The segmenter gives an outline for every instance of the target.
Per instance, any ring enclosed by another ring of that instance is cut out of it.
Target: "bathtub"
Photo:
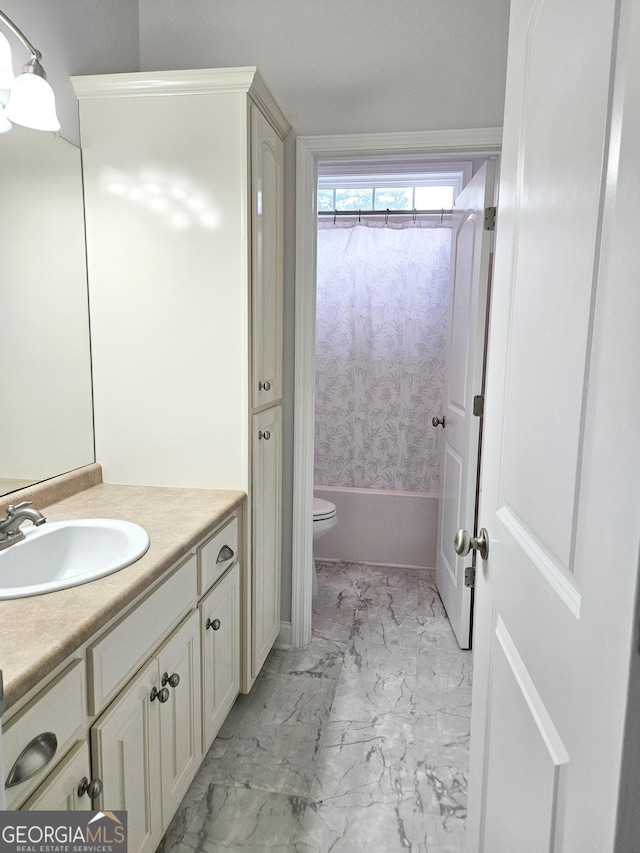
[[[314,543],[314,558],[331,561],[340,560],[427,569],[435,568],[438,508],[439,496],[427,493],[336,487],[315,486],[314,496],[333,502],[337,508],[337,526]]]

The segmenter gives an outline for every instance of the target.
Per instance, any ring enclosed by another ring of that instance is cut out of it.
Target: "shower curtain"
[[[400,225],[369,222],[365,225],[319,224],[318,240],[315,453],[315,485],[429,492],[439,492],[438,431],[431,426],[432,415],[441,413],[448,304],[450,229],[420,223]]]

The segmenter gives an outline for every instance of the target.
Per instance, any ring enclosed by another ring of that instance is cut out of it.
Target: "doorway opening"
[[[422,164],[441,164],[445,161],[468,161],[473,172],[473,161],[497,157],[500,150],[500,129],[488,129],[417,134],[381,134],[344,137],[299,137],[297,141],[297,196],[296,325],[296,345],[293,549],[291,645],[303,649],[311,639],[312,588],[312,526],[313,520],[315,384],[317,215],[318,206],[317,188],[320,171],[359,170],[364,177],[373,164],[388,163],[388,169],[398,168],[398,164],[418,161]],[[370,200],[375,205],[375,195]]]

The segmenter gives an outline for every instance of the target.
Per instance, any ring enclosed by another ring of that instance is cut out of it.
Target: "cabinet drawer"
[[[234,517],[206,543],[199,548],[199,594],[203,595],[225,572],[237,557],[238,551],[238,518]]]
[[[79,660],[74,662],[59,676],[33,699],[28,705],[7,724],[3,734],[3,741],[5,754],[6,782],[16,761],[27,746],[39,736],[44,735],[43,746],[32,747],[33,763],[27,758],[29,766],[41,768],[20,783],[5,789],[7,808],[16,808],[45,777],[64,755],[66,750],[82,731],[85,721],[85,679],[83,662]],[[45,757],[47,746],[54,752],[48,762]]]
[[[154,592],[100,640],[88,649],[87,656],[89,679],[89,709],[91,714],[98,714],[116,693],[119,688],[144,661],[165,636],[195,604],[197,599],[197,560],[194,554]]]

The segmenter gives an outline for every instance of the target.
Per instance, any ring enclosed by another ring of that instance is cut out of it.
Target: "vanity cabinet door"
[[[198,611],[193,611],[174,631],[156,653],[116,698],[91,729],[94,774],[103,781],[103,792],[98,801],[100,809],[128,810],[128,853],[152,853],[197,771],[201,758],[200,641]]]
[[[77,744],[36,791],[32,797],[22,806],[22,810],[69,811],[92,810],[92,801],[87,792],[80,794],[80,785],[83,779],[87,782],[91,781],[89,750],[87,742],[83,741]]]
[[[169,692],[169,699],[160,707],[160,747],[162,790],[162,808],[163,822],[166,826],[177,809],[199,767],[202,756],[200,672],[200,630],[199,615],[196,611],[175,631],[158,653],[159,689],[166,687]]]
[[[236,563],[201,602],[202,667],[203,721],[203,751],[207,752],[240,690],[240,568]]]
[[[151,700],[152,691],[159,688],[157,660],[153,657],[119,695],[92,728],[91,739],[94,774],[103,780],[103,792],[98,801],[100,810],[128,810],[128,853],[153,853],[162,836],[160,746],[160,722],[161,704],[157,699]]]
[[[257,676],[279,632],[280,626],[281,520],[281,431],[282,415],[280,406],[274,406],[253,416],[253,483],[252,502],[253,524],[252,599],[252,678]]]
[[[269,122],[256,106],[251,104],[251,154],[252,216],[251,220],[252,252],[252,408],[256,408],[273,403],[282,398],[283,238],[283,143]]]

